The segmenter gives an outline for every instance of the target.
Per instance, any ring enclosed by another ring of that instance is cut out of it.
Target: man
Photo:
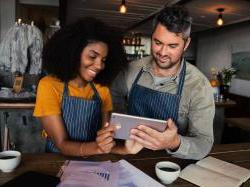
[[[187,11],[179,7],[166,7],[155,17],[155,24],[151,40],[151,46],[152,56],[130,63],[128,69],[120,74],[113,83],[111,90],[114,104],[115,110],[121,112],[125,111],[120,106],[126,106],[124,98],[128,97],[127,110],[128,114],[152,118],[167,120],[167,126],[165,132],[159,132],[143,125],[138,126],[136,129],[132,129],[130,138],[147,148],[153,150],[160,150],[164,149],[170,154],[176,157],[187,159],[200,159],[206,156],[211,149],[213,142],[213,120],[215,108],[212,90],[207,79],[197,68],[185,61],[183,54],[189,45],[190,41],[191,19]]]

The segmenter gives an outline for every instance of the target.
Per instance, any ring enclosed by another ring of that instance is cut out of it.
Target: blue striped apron
[[[75,141],[89,142],[95,140],[97,131],[101,126],[101,103],[102,105],[101,99],[93,83],[89,83],[94,92],[94,94],[91,100],[81,98],[72,96],[69,96],[69,91],[67,82],[65,84],[63,94],[62,103],[61,108],[63,121],[70,140]],[[51,139],[47,138],[46,147],[46,151],[51,152],[60,152],[51,140]]]
[[[133,84],[129,95],[128,106],[128,113],[132,115],[164,120],[171,118],[177,125],[178,126],[177,122],[179,107],[180,100],[185,78],[186,68],[186,63],[184,62],[180,75],[179,83],[177,89],[177,93],[175,94],[168,93],[155,90],[142,86],[138,84],[137,83],[141,76],[143,72],[143,69],[141,69],[136,78]]]

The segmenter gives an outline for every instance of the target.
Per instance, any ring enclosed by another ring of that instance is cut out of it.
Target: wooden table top
[[[167,155],[165,151],[156,151],[143,150],[139,154],[135,155],[126,155],[126,156],[110,154],[104,155],[98,155],[92,156],[85,158],[80,158],[68,157],[58,154],[45,153],[37,154],[22,154],[22,161],[19,167],[15,171],[10,173],[6,173],[0,172],[0,185],[1,185],[15,177],[27,171],[35,171],[55,176],[58,172],[60,168],[66,159],[75,160],[80,160],[103,161],[108,160],[117,161],[121,159],[125,159],[136,167],[140,169],[147,174],[158,181],[158,180],[155,174],[154,167],[157,162],[165,160],[174,162],[180,165],[182,169],[186,166],[195,161],[189,160],[185,160],[171,157]],[[245,168],[250,169],[250,143],[240,143],[238,144],[220,144],[214,146],[210,154],[210,156],[238,165]],[[194,185],[180,178],[178,178],[174,183],[168,186],[175,187],[189,187]],[[246,183],[249,184],[249,181]]]

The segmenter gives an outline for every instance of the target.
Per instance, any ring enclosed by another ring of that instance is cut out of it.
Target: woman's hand
[[[99,153],[101,154],[106,153],[110,153],[111,149],[115,146],[115,141],[113,140],[114,132],[116,129],[117,131],[117,126],[111,125],[108,124],[110,123],[106,123],[104,127],[100,130],[97,133],[96,141],[97,147],[98,154]]]
[[[125,143],[125,147],[127,154],[136,154],[140,151],[142,150],[143,146],[137,142],[133,140],[126,140]]]

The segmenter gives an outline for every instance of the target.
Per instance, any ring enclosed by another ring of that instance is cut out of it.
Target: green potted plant
[[[229,88],[231,84],[232,79],[236,73],[238,71],[234,68],[230,67],[231,68],[224,68],[220,71],[218,73],[218,79],[220,83],[220,92],[224,97],[226,99],[228,98]]]

